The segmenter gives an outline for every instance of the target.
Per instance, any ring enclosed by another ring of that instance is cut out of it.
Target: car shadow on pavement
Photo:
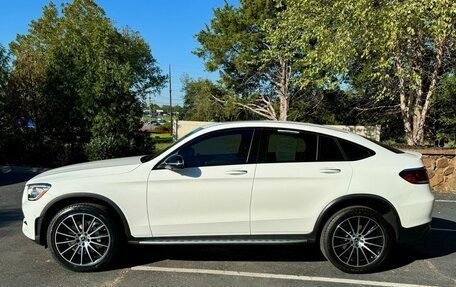
[[[396,248],[393,255],[390,266],[386,267],[389,269],[393,269],[407,265],[417,260],[422,260],[442,257],[456,252],[456,222],[450,220],[434,217],[432,223],[432,227],[429,233],[421,239],[417,241],[403,244]]]
[[[300,244],[292,244],[288,245],[193,245],[145,246],[132,245],[127,247],[122,253],[116,261],[114,268],[126,268],[143,265],[165,260],[188,261],[257,261],[298,262],[302,261],[311,262],[322,261],[326,260],[317,247],[313,244],[306,245]]]
[[[294,244],[292,245],[197,245],[181,246],[177,245],[165,246],[141,246],[135,245],[127,246],[116,261],[113,267],[114,269],[125,268],[152,263],[165,260],[190,261],[246,261],[311,262],[326,261],[319,249],[317,244]],[[385,271],[395,269],[409,264],[417,260],[429,259],[448,255],[456,252],[456,232],[447,230],[456,230],[456,222],[449,220],[438,218],[433,218],[432,229],[425,237],[418,241],[411,243],[401,245],[396,248],[390,261],[381,271]]]

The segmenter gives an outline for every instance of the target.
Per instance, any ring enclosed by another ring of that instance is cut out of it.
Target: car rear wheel
[[[47,243],[55,259],[64,266],[74,271],[85,272],[98,270],[105,266],[111,261],[115,254],[118,244],[118,238],[116,228],[107,211],[103,206],[92,204],[82,203],[68,206],[56,214],[50,223],[47,236]]]
[[[393,245],[393,238],[391,228],[379,213],[369,208],[360,206],[355,206],[342,209],[331,217],[324,226],[320,239],[320,248],[327,259],[336,267],[344,272],[353,273],[365,273],[374,271],[384,264],[391,252]]]

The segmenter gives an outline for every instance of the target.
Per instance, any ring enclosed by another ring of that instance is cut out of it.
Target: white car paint
[[[402,226],[408,228],[430,222],[434,198],[427,184],[410,184],[397,175],[404,169],[423,167],[420,156],[413,154],[396,154],[364,138],[348,132],[315,125],[287,122],[251,121],[210,125],[190,135],[152,160],[142,163],[139,157],[102,161],[73,165],[48,171],[33,178],[27,182],[22,202],[25,219],[22,230],[27,237],[35,240],[35,221],[51,203],[61,198],[78,194],[102,196],[111,200],[124,214],[132,236],[138,238],[168,236],[201,235],[295,234],[311,232],[323,208],[332,201],[344,195],[353,194],[371,194],[380,196],[390,202],[397,210]],[[357,143],[375,151],[375,155],[359,161],[334,163],[326,162],[274,164],[250,164],[231,166],[219,166],[189,169],[180,172],[167,170],[154,170],[156,165],[191,140],[204,134],[223,129],[243,127],[267,127],[315,132],[333,136]],[[47,183],[53,186],[38,201],[28,201],[27,196],[27,186],[39,183]],[[337,174],[324,174],[319,171],[326,168],[340,168],[341,172]],[[226,172],[240,169],[248,172],[231,176]]]
[[[166,169],[157,170],[150,173],[148,188],[148,195],[149,217],[152,233],[156,236],[203,235],[250,235],[250,201],[255,165],[237,165],[235,166],[219,166],[185,169],[181,171],[173,171]],[[238,171],[246,171],[245,175]]]
[[[352,174],[352,168],[349,162],[306,162],[302,163],[276,163],[258,164],[257,166],[252,194],[251,221],[251,234],[303,234],[311,232],[318,216],[325,206],[334,199],[347,194]],[[341,169],[340,173],[324,173],[325,169],[329,172],[333,169]]]

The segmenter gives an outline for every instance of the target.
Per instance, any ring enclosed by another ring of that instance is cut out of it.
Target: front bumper
[[[30,239],[35,240],[35,231],[34,224],[32,227],[31,224],[32,222],[27,220],[26,218],[23,219],[22,230],[23,234]]]
[[[26,186],[24,189],[22,200],[22,209],[24,216],[22,227],[22,231],[25,236],[30,239],[40,244],[44,244],[40,238],[41,225],[43,217],[41,217],[41,213],[44,208],[48,202],[55,198],[51,192],[47,192],[43,197],[36,201],[30,201],[27,199]]]

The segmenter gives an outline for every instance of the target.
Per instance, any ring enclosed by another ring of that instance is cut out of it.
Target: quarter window
[[[320,135],[319,138],[319,145],[318,154],[319,152],[318,160],[321,161],[344,161],[344,157],[335,139],[334,138]]]
[[[263,130],[260,147],[260,152],[258,162],[263,163],[290,162],[309,162],[316,161],[316,157],[317,135],[309,133],[289,130]]]
[[[353,161],[363,159],[371,156],[375,154],[373,151],[357,144],[345,140],[339,139],[338,140],[338,141],[341,147],[345,154],[348,161]]]
[[[250,147],[252,139],[253,131],[252,129],[237,129],[239,130],[234,130],[215,132],[197,139],[182,148],[177,152],[184,158],[185,167],[198,167],[220,165],[225,165],[242,164],[247,162]]]

